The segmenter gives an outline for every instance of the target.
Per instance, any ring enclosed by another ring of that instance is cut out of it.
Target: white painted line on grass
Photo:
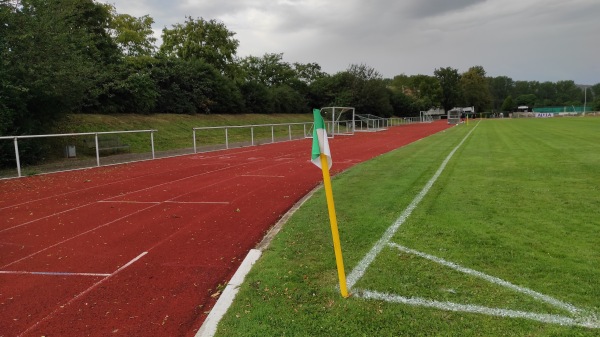
[[[17,274],[38,275],[61,276],[84,276],[105,277],[110,276],[110,274],[102,273],[87,273],[65,272],[42,272],[20,271],[0,271],[0,274]]]
[[[580,326],[590,328],[600,328],[600,322],[589,317],[581,317],[574,318],[557,315],[536,313],[513,310],[487,307],[475,305],[436,301],[417,297],[407,297],[391,294],[367,290],[355,289],[352,295],[365,299],[380,300],[388,302],[404,304],[416,306],[427,307],[456,312],[463,312],[481,314],[492,316],[529,319],[541,322],[571,326]]]
[[[570,304],[521,286],[515,285],[509,282],[493,276],[471,269],[459,265],[441,258],[421,252],[399,245],[395,243],[390,243],[389,246],[393,247],[403,252],[419,256],[463,273],[483,279],[491,283],[496,284],[527,295],[556,307],[567,311],[573,314],[577,313],[581,310]]]
[[[196,337],[206,337],[213,336],[216,332],[217,326],[222,317],[223,317],[232,303],[237,293],[247,274],[250,270],[252,266],[262,254],[261,250],[251,249],[244,260],[226,287],[195,336]]]
[[[419,193],[401,214],[399,218],[387,229],[383,235],[352,271],[347,278],[347,285],[350,290],[364,274],[366,270],[400,227],[412,213],[416,207],[425,196],[441,174],[454,154],[462,145],[475,129],[480,124],[478,123],[447,156],[436,172]]]

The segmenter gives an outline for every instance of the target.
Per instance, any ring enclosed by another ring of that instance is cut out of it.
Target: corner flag
[[[330,151],[324,122],[319,109],[313,109],[314,121],[312,152],[312,157],[311,161],[322,170],[324,184],[330,221],[335,256],[338,274],[341,295],[345,298],[349,297],[344,267],[336,215],[329,170],[332,165],[331,155]]]
[[[312,152],[312,158],[311,160],[317,167],[322,168],[321,163],[320,154],[327,156],[328,169],[330,169],[332,165],[331,153],[330,152],[327,135],[324,121],[320,113],[320,109],[313,109],[314,121],[313,137]]]

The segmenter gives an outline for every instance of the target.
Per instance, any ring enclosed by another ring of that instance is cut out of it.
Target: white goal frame
[[[337,135],[345,135],[347,136],[354,135],[356,120],[354,107],[322,107],[320,110],[326,124],[328,137],[333,138]]]

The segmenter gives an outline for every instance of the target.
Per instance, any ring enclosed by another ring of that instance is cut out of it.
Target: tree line
[[[0,0],[0,135],[13,135],[43,133],[65,113],[176,113],[180,114],[239,113],[305,113],[313,107],[332,106],[354,106],[358,112],[384,116],[414,116],[432,107],[476,106],[476,111],[509,111],[518,105],[582,105],[585,94],[589,104],[600,110],[600,83],[584,91],[572,81],[549,82],[515,81],[505,76],[488,77],[483,67],[475,66],[463,73],[451,67],[435,69],[434,75],[398,75],[391,79],[383,77],[376,69],[364,64],[350,64],[346,70],[333,74],[324,73],[318,63],[288,63],[281,53],[266,53],[261,56],[237,57],[239,43],[234,34],[222,22],[191,17],[162,30],[162,44],[156,47],[152,29],[153,19],[147,15],[139,17],[118,13],[112,5],[98,3],[93,0]]]

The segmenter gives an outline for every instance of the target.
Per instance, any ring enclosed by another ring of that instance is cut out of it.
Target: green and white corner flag
[[[320,109],[313,109],[314,121],[313,136],[312,153],[312,157],[311,161],[318,167],[322,169],[320,157],[321,153],[326,156],[328,165],[328,169],[330,169],[332,165],[331,155],[324,121],[320,113]]]

